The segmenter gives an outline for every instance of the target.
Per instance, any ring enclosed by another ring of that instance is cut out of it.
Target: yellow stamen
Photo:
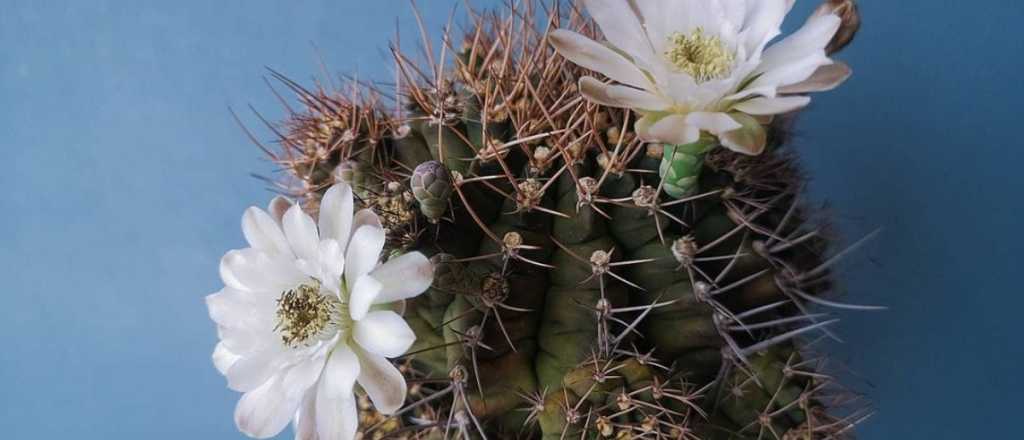
[[[303,284],[294,289],[283,292],[277,301],[278,306],[276,311],[277,323],[274,330],[279,332],[285,345],[294,348],[310,345],[326,333],[328,329],[335,326],[335,312],[340,304],[333,296],[321,295],[319,283]]]
[[[703,29],[698,27],[691,34],[687,35],[677,32],[669,36],[669,46],[664,54],[665,58],[681,72],[688,73],[699,83],[705,82],[727,76],[731,71],[735,56],[717,36],[706,35]]]

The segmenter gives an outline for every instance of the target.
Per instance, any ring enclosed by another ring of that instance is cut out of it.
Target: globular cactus
[[[405,410],[389,420],[374,415],[361,429],[369,436],[519,438],[817,439],[844,436],[867,414],[865,408],[842,408],[848,393],[823,371],[824,358],[811,353],[812,336],[825,335],[833,321],[814,306],[840,304],[822,298],[832,289],[828,237],[801,205],[803,180],[784,144],[789,117],[776,118],[767,128],[768,146],[763,156],[744,156],[704,143],[689,149],[643,142],[631,129],[636,115],[579,99],[576,81],[587,72],[563,59],[548,45],[546,27],[558,24],[592,36],[594,27],[575,10],[555,8],[540,12],[529,2],[506,16],[474,14],[461,48],[447,47],[431,66],[419,67],[395,50],[400,82],[397,105],[387,106],[369,89],[361,96],[306,89],[281,77],[308,108],[285,123],[282,151],[271,154],[295,178],[294,193],[314,210],[323,191],[339,178],[352,184],[361,204],[377,211],[388,234],[387,248],[396,254],[415,249],[431,257],[436,272],[433,287],[407,304],[403,314],[418,337],[401,366],[412,386]],[[856,16],[851,1],[843,13]]]

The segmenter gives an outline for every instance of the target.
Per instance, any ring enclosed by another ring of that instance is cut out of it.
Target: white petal
[[[597,22],[609,43],[634,57],[651,58],[654,53],[638,18],[627,2],[620,0],[586,0],[584,4],[591,17]]]
[[[243,216],[242,223],[243,234],[252,248],[258,249],[271,254],[281,254],[292,255],[287,241],[279,225],[267,212],[255,207],[250,207],[245,212]]]
[[[758,56],[770,40],[781,34],[780,28],[785,17],[794,4],[794,0],[757,0],[748,2],[747,16],[745,22],[745,29],[743,33],[743,42],[748,56]]]
[[[299,205],[293,205],[285,214],[283,218],[283,225],[284,233],[296,257],[309,262],[313,262],[317,261],[318,253],[319,235],[316,224],[310,216],[303,211]]]
[[[293,204],[293,202],[282,196],[275,196],[268,205],[268,211],[277,224],[280,226],[283,220],[283,216]]]
[[[741,102],[735,105],[732,109],[752,115],[772,115],[786,113],[802,108],[810,103],[810,98],[803,96],[794,96],[790,97],[766,98],[757,98]]]
[[[763,71],[757,79],[751,83],[750,87],[755,88],[768,86],[777,88],[802,82],[808,79],[816,71],[822,66],[829,65],[832,61],[824,54],[824,50],[819,51],[804,58],[790,62],[786,62],[771,70]]]
[[[292,393],[285,389],[280,378],[276,377],[257,388],[244,394],[237,404],[235,412],[235,421],[239,430],[250,437],[262,439],[272,437],[281,432],[288,424],[294,414],[301,400],[302,393]]]
[[[392,414],[403,406],[407,392],[407,384],[401,372],[386,358],[363,350],[357,347],[353,347],[360,361],[360,373],[357,380],[360,386],[364,389],[378,411],[384,414]]]
[[[649,142],[660,142],[677,145],[685,145],[695,142],[699,139],[700,133],[699,129],[686,123],[684,114],[674,114],[662,118],[650,125],[642,124],[638,121],[637,127],[638,133],[643,139]]]
[[[405,353],[415,340],[415,335],[403,318],[393,311],[372,311],[355,324],[353,335],[357,343],[370,352],[390,358],[399,356]]]
[[[218,371],[224,376],[230,368],[239,358],[241,357],[231,352],[223,343],[218,343],[212,355],[213,362]]]
[[[420,252],[410,252],[389,260],[384,264],[373,270],[369,275],[380,282],[382,287],[374,303],[388,303],[413,297],[419,295],[431,286],[434,274],[433,264]]]
[[[382,224],[376,213],[369,209],[362,209],[355,214],[352,226],[352,230],[353,232],[359,229],[360,227],[368,225],[381,229],[383,229]]]
[[[847,80],[852,74],[852,70],[847,64],[840,62],[835,62],[833,64],[820,67],[805,81],[780,88],[778,93],[789,94],[798,94],[814,92],[820,92],[832,90]]]
[[[824,49],[838,30],[842,20],[837,16],[830,14],[821,16],[813,16],[796,32],[777,43],[769,47],[764,51],[761,70],[765,71],[775,69],[784,64],[798,60],[819,52],[823,53]]]
[[[310,356],[301,361],[287,370],[283,377],[283,386],[288,390],[302,390],[304,392],[312,387],[320,378],[326,363],[328,352],[326,349],[320,349]]]
[[[226,286],[236,289],[249,292],[268,293],[276,295],[303,282],[306,278],[303,273],[297,270],[291,257],[267,254],[257,249],[249,248],[229,251],[222,258],[220,264],[220,274],[222,281]]]
[[[364,225],[355,231],[347,250],[345,261],[345,278],[347,282],[353,283],[361,277],[369,272],[376,266],[386,239],[383,229],[373,225]]]
[[[268,349],[238,359],[227,372],[228,388],[237,391],[244,392],[253,390],[261,386],[277,374],[281,372],[281,368],[286,358],[280,351]]]
[[[383,285],[377,280],[368,274],[358,278],[351,289],[349,304],[351,318],[357,321],[364,318],[369,310],[372,304],[374,304]]]
[[[346,246],[352,229],[352,223],[354,210],[352,189],[347,183],[339,182],[328,189],[321,200],[319,215],[319,230],[321,239],[335,239],[341,246],[343,250]]]
[[[340,292],[340,284],[345,262],[343,248],[336,240],[332,239],[321,240],[318,247],[320,280],[325,289],[336,294]]]
[[[354,353],[343,345],[338,345],[330,356],[318,386],[315,399],[316,427],[319,438],[325,440],[350,440],[354,439],[358,426],[358,414],[353,389],[354,383],[360,372],[359,362]]]
[[[557,29],[551,33],[550,39],[552,44],[559,53],[571,61],[583,67],[600,73],[618,82],[640,88],[646,88],[649,83],[644,75],[634,64],[618,53],[577,33],[562,29]]]
[[[293,419],[293,426],[295,433],[295,440],[320,440],[316,428],[316,412],[315,410],[316,386],[307,391]]]
[[[599,104],[613,107],[638,109],[652,111],[659,111],[667,109],[671,103],[655,95],[645,91],[626,86],[614,85],[607,85],[592,77],[582,77],[579,82],[580,92],[588,99]]]
[[[740,128],[741,125],[724,113],[706,112],[694,112],[686,115],[686,124],[700,129],[716,135]]]
[[[762,125],[752,116],[740,113],[736,113],[731,115],[743,128],[725,133],[719,136],[720,141],[724,147],[736,152],[749,155],[758,155],[762,153],[766,145],[767,137],[766,133]]]

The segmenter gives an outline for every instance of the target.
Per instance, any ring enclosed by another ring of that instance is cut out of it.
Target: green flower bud
[[[419,203],[421,212],[432,222],[437,222],[445,213],[452,190],[451,176],[447,168],[438,161],[429,161],[419,164],[415,169],[411,178],[411,186],[414,196]]]

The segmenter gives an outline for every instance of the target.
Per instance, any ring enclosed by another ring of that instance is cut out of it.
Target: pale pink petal
[[[230,368],[230,367],[241,357],[231,352],[222,342],[217,344],[212,355],[213,362],[217,370],[224,376]]]

